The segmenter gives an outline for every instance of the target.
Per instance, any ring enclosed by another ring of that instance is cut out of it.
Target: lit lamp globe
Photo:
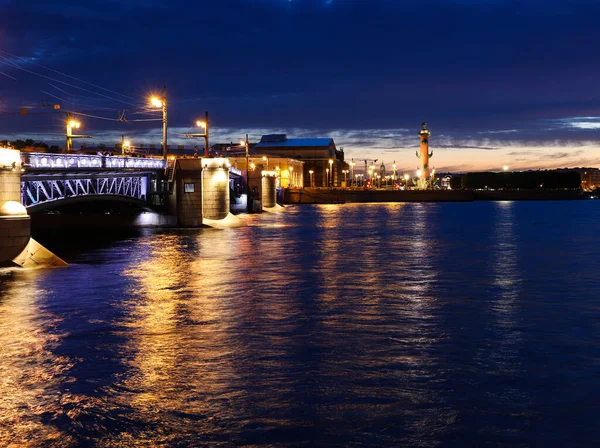
[[[23,217],[28,215],[26,209],[20,202],[12,201],[5,201],[0,207],[0,217]]]

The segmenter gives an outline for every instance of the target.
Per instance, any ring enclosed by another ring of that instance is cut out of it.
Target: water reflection
[[[111,388],[113,406],[126,407],[132,414],[134,422],[128,429],[104,439],[103,443],[116,445],[134,443],[140,445],[157,442],[157,428],[161,428],[161,443],[173,443],[191,433],[211,432],[205,427],[214,425],[204,419],[218,417],[222,400],[229,392],[232,376],[228,367],[231,347],[227,340],[231,318],[226,312],[231,309],[227,303],[227,288],[232,284],[231,271],[225,268],[229,250],[222,232],[208,232],[199,236],[162,235],[158,238],[147,238],[139,243],[138,249],[151,255],[140,260],[124,273],[133,280],[133,293],[126,306],[129,310],[123,331],[128,341],[121,354],[128,366],[126,378]]]
[[[541,435],[532,424],[547,420],[545,440],[559,427],[568,442],[584,423],[593,422],[589,414],[597,387],[593,371],[599,348],[594,344],[598,283],[588,282],[582,287],[571,287],[569,301],[541,280],[548,271],[539,265],[534,276],[524,267],[523,254],[533,246],[523,237],[536,226],[518,217],[519,204],[479,203],[471,204],[385,204],[288,207],[285,213],[247,217],[247,227],[233,230],[155,231],[92,251],[63,271],[22,272],[0,280],[0,446],[24,444],[34,446],[397,446],[530,445]],[[526,349],[537,340],[546,364],[536,368]],[[566,254],[572,247],[555,228],[554,243]],[[573,319],[563,321],[558,337],[554,326],[566,309]],[[598,233],[590,232],[579,247],[586,252]],[[567,408],[581,418],[574,424],[562,415]],[[571,264],[563,264],[565,279],[575,274]],[[597,273],[597,257],[587,261]],[[554,386],[571,384],[566,393]],[[579,435],[584,442],[596,438]]]
[[[60,423],[79,416],[81,398],[62,391],[62,387],[72,381],[67,374],[75,362],[65,356],[58,356],[52,351],[66,335],[58,332],[56,328],[60,319],[41,309],[40,304],[46,294],[42,285],[43,274],[38,271],[21,271],[1,270],[0,276],[0,446],[68,446],[74,442],[69,434],[56,427]]]
[[[490,254],[493,258],[492,262],[493,284],[499,292],[493,296],[491,305],[496,321],[493,326],[493,330],[499,333],[499,340],[495,341],[492,353],[492,358],[496,363],[497,367],[502,374],[516,374],[520,371],[519,358],[519,351],[521,347],[521,333],[517,319],[522,279],[519,267],[519,241],[516,230],[518,223],[514,214],[515,202],[495,202],[496,209],[495,222],[492,237],[492,250]]]

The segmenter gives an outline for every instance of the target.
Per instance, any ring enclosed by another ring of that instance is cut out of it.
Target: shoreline
[[[286,189],[284,193],[283,204],[326,204],[404,202],[457,202],[488,201],[539,200],[579,200],[586,199],[585,193],[580,190],[467,190],[372,190],[304,188],[302,189]]]

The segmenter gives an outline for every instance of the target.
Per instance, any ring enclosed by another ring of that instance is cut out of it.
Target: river
[[[600,201],[417,203],[287,206],[285,213],[242,216],[245,226],[237,229],[144,230],[123,235],[93,232],[40,239],[70,264],[67,268],[39,270],[0,270],[0,447],[42,447],[205,446],[283,447],[594,446],[600,438],[600,231]]]

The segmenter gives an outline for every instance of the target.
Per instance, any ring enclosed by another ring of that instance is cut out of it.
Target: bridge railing
[[[102,169],[164,169],[166,163],[164,159],[154,158],[130,157],[102,155],[68,154],[28,153],[21,153],[24,168],[51,170],[61,170]]]

